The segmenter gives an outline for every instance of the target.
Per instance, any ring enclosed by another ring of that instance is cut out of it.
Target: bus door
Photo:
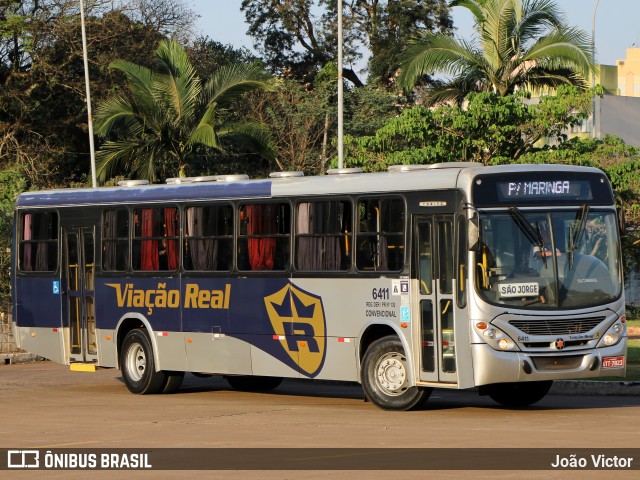
[[[417,337],[419,357],[419,379],[423,381],[453,383],[457,383],[454,332],[454,293],[453,289],[454,269],[454,215],[437,215],[423,216],[414,216],[414,249],[413,256],[415,264],[414,272],[418,286],[412,310],[414,314],[413,324],[418,325],[419,331]]]
[[[92,363],[97,361],[97,345],[94,304],[95,242],[94,228],[90,227],[64,227],[64,253],[63,276],[61,280],[62,292],[66,297],[68,318],[66,324],[69,330],[68,349],[70,362]]]

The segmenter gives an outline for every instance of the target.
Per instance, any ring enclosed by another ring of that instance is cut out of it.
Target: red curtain
[[[142,240],[142,249],[141,270],[146,271],[155,271],[159,270],[159,261],[158,240]],[[154,233],[153,226],[153,217],[154,209],[142,209],[142,226],[141,237],[152,237]]]
[[[247,235],[262,235],[271,234],[276,232],[277,218],[277,205],[247,205],[248,225]],[[276,238],[249,238],[248,243],[249,259],[252,270],[272,270],[274,266],[274,262],[276,243]]]
[[[164,219],[166,227],[165,237],[177,237],[177,208],[164,208]],[[167,266],[168,270],[176,270],[178,266],[178,241],[174,239],[167,239],[166,242]]]

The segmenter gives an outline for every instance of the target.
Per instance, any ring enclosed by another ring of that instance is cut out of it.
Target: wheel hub
[[[376,377],[378,385],[386,394],[394,396],[402,394],[407,389],[407,376],[406,361],[403,356],[398,353],[392,352],[384,355],[379,359],[376,365]]]
[[[127,357],[127,363],[128,371],[130,375],[134,381],[138,381],[143,378],[146,368],[146,356],[144,350],[141,345],[136,345],[131,346],[128,352]]]

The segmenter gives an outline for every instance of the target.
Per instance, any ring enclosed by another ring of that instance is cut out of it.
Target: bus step
[[[70,366],[70,370],[72,371],[83,372],[95,372],[96,370],[96,365],[94,364],[82,363],[71,363]]]

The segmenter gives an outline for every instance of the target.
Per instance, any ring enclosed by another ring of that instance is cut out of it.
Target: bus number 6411
[[[372,298],[375,300],[382,299],[386,299],[387,301],[390,297],[389,288],[377,288],[379,289],[374,288],[372,291]]]

